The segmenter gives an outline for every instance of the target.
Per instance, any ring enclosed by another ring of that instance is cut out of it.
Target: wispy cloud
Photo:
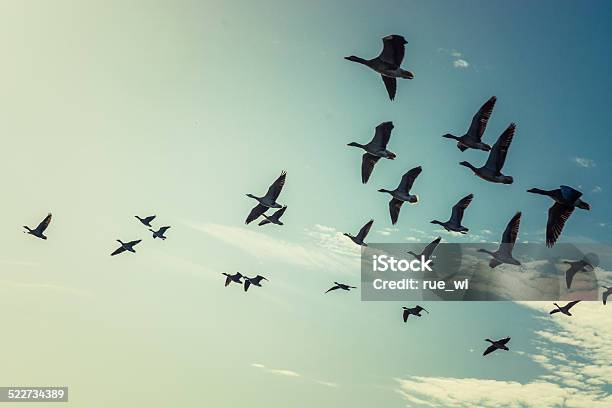
[[[445,54],[449,56],[453,66],[458,69],[466,69],[470,67],[470,63],[466,58],[463,53],[455,49],[438,48],[438,52]]]
[[[591,191],[593,193],[600,193],[604,190],[603,189],[601,186],[597,185],[596,186],[595,185]]]
[[[462,69],[466,69],[470,66],[469,62],[464,59],[462,59],[460,58],[453,61],[453,66],[456,68]]]
[[[261,369],[268,373],[287,377],[301,377],[301,375],[293,370],[269,368],[262,364],[258,363],[254,363],[250,366]]]
[[[588,168],[595,167],[596,165],[595,161],[591,159],[583,157],[575,157],[572,159],[574,163],[580,167],[584,168]]]

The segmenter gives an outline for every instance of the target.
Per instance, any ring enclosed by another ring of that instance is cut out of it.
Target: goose
[[[607,289],[602,293],[602,297],[603,305],[606,305],[607,300],[608,296],[612,294],[612,287],[602,286],[602,288]]]
[[[558,189],[552,190],[544,190],[537,188],[531,188],[526,192],[548,196],[556,202],[548,209],[548,217],[546,231],[546,245],[550,247],[554,246],[562,231],[564,226],[576,207],[585,210],[590,210],[591,208],[589,204],[581,200],[582,193],[574,188],[563,185]]]
[[[372,218],[371,220],[366,223],[360,230],[358,234],[356,236],[352,236],[352,235],[348,233],[344,233],[343,236],[344,235],[351,239],[354,243],[361,246],[366,247],[367,245],[364,241],[364,240],[368,234],[374,221]]]
[[[127,251],[132,253],[136,253],[135,249],[134,251],[134,246],[141,242],[143,240],[136,240],[128,242],[123,242],[120,240],[116,240],[122,245],[114,251],[111,255],[112,256],[123,253],[123,252]]]
[[[253,278],[249,278],[245,276],[244,289],[245,293],[247,291],[251,284],[252,285],[260,287],[262,286],[261,283],[262,280],[267,280],[266,278],[260,275],[257,275],[257,276]]]
[[[222,275],[226,276],[225,285],[223,286],[227,287],[230,283],[234,282],[240,284],[244,283],[240,280],[244,277],[240,272],[237,272],[237,273],[233,275],[226,273],[222,273]]]
[[[144,225],[148,227],[152,227],[151,223],[156,217],[156,215],[153,215],[142,218],[137,215],[134,217],[136,218]]]
[[[484,166],[477,168],[467,161],[463,161],[458,163],[469,168],[479,177],[487,181],[495,183],[509,184],[513,184],[513,177],[502,174],[501,171],[504,165],[509,147],[511,143],[517,126],[512,122],[505,131],[500,136],[490,151],[488,159]]]
[[[283,208],[276,201],[282,190],[286,179],[286,172],[282,171],[280,175],[269,188],[266,194],[262,197],[258,197],[251,194],[245,194],[249,197],[258,201],[258,204],[252,209],[245,222],[247,224],[248,224],[260,216],[269,208]]]
[[[378,57],[368,60],[352,55],[344,59],[364,65],[380,74],[385,85],[390,100],[394,100],[396,93],[397,83],[396,78],[414,79],[414,75],[412,72],[405,70],[400,67],[404,57],[406,40],[402,35],[390,35],[383,38],[383,49]]]
[[[149,229],[153,234],[153,238],[159,238],[163,240],[165,240],[167,237],[164,236],[165,232],[172,227],[168,226],[162,226],[164,227],[160,227],[158,231],[156,231],[153,229]]]
[[[427,310],[422,307],[418,305],[413,308],[402,307],[403,311],[403,321],[406,323],[410,315],[413,315],[417,317],[422,317],[421,312],[422,311],[429,313]]]
[[[581,272],[585,272],[593,269],[593,265],[589,261],[588,259],[584,258],[577,261],[563,261],[563,263],[569,265],[569,268],[567,269],[565,274],[566,278],[566,283],[567,289],[570,289],[571,284],[576,273]]]
[[[392,160],[396,159],[396,154],[386,149],[390,138],[391,132],[394,127],[393,122],[383,122],[376,127],[375,134],[372,140],[368,143],[364,145],[354,142],[349,143],[348,146],[357,147],[366,151],[362,157],[361,175],[363,184],[367,183],[375,165],[381,157]]]
[[[496,341],[493,341],[488,338],[484,340],[492,344],[484,351],[483,356],[485,356],[497,350],[502,350],[509,351],[509,348],[505,345],[510,341],[511,337],[507,337]]]
[[[521,217],[521,212],[517,212],[509,222],[506,227],[502,235],[502,239],[498,248],[494,253],[485,249],[479,249],[478,252],[486,253],[492,256],[489,265],[492,269],[501,264],[521,265],[521,263],[513,257],[512,252],[514,246],[518,235]]]
[[[44,235],[44,231],[46,230],[50,223],[52,218],[52,214],[48,212],[48,214],[44,219],[44,220],[40,222],[36,228],[32,229],[31,228],[27,226],[23,226],[23,227],[26,231],[23,232],[42,239],[45,240],[48,238]]]
[[[441,241],[442,237],[437,237],[437,238],[426,246],[421,253],[422,254],[417,254],[411,251],[406,252],[412,255],[416,258],[419,259],[423,258],[425,262],[426,261],[429,260],[432,256],[433,253]]]
[[[432,224],[436,224],[440,225],[445,228],[446,231],[458,232],[466,235],[469,229],[461,225],[465,209],[469,206],[472,201],[474,196],[473,194],[469,194],[457,202],[452,208],[451,216],[449,220],[445,222],[441,222],[437,220],[430,221]]]
[[[264,214],[262,214],[265,219],[258,223],[259,227],[260,226],[271,223],[273,224],[280,225],[285,225],[280,221],[280,217],[283,215],[287,208],[287,206],[283,206],[283,207],[275,212],[270,216],[268,216]]]
[[[380,189],[377,191],[390,194],[392,198],[389,203],[389,210],[393,226],[397,223],[402,204],[407,201],[412,204],[417,203],[419,199],[417,195],[411,195],[410,191],[416,178],[422,171],[422,167],[418,166],[410,170],[404,174],[397,188],[392,191],[385,189]]]
[[[346,290],[344,291],[349,291],[352,289],[356,289],[356,287],[347,285],[348,284],[337,283],[339,282],[334,282],[335,286],[332,287],[325,292],[326,293],[339,289]]]
[[[576,300],[568,303],[564,306],[559,306],[557,303],[553,303],[556,307],[557,308],[551,311],[550,312],[551,315],[560,312],[568,316],[572,316],[571,312],[570,314],[570,309],[575,305],[580,302],[580,300]]]
[[[460,137],[450,134],[446,134],[441,137],[457,140],[457,146],[462,152],[470,148],[486,151],[490,151],[491,147],[487,144],[483,143],[481,139],[485,131],[496,102],[496,97],[493,96],[485,102],[474,116],[473,115],[472,121],[467,133]]]

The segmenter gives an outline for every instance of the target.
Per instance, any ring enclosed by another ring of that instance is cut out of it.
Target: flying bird
[[[247,291],[251,284],[252,285],[260,287],[262,286],[261,283],[262,280],[267,280],[266,278],[260,275],[257,275],[257,276],[253,278],[249,278],[245,276],[244,289],[245,293]]]
[[[241,284],[243,283],[241,279],[244,277],[240,272],[237,272],[237,273],[233,275],[227,273],[223,273],[221,274],[226,276],[225,285],[223,286],[227,287],[230,283],[234,282],[235,283]]]
[[[607,289],[602,293],[602,297],[603,305],[606,305],[607,300],[608,296],[612,294],[612,287],[602,286],[602,288]]]
[[[546,245],[550,247],[554,246],[561,233],[566,222],[572,214],[576,207],[585,210],[590,210],[591,208],[589,204],[581,200],[582,193],[574,188],[563,185],[559,189],[551,190],[544,190],[537,188],[532,188],[526,191],[531,193],[543,195],[551,198],[556,202],[548,209],[548,217],[546,231]]]
[[[347,60],[362,64],[370,68],[380,74],[387,90],[390,100],[394,100],[396,93],[397,83],[396,78],[414,79],[414,75],[412,72],[405,70],[400,67],[404,57],[406,40],[402,35],[390,35],[383,38],[383,49],[378,57],[368,60],[355,56],[344,57]]]
[[[269,208],[282,208],[276,201],[281,192],[286,180],[286,172],[282,171],[280,175],[269,188],[266,194],[262,197],[258,197],[248,193],[247,196],[257,200],[258,204],[252,209],[245,222],[247,224],[258,218],[261,215]]]
[[[436,220],[431,221],[432,224],[436,224],[440,225],[445,228],[446,231],[458,232],[466,235],[469,229],[461,225],[465,209],[469,206],[472,201],[474,196],[473,194],[469,194],[463,198],[452,207],[451,215],[449,220],[445,222],[441,222]]]
[[[495,341],[493,341],[489,339],[484,340],[492,344],[484,351],[483,356],[485,356],[497,350],[502,350],[509,351],[509,349],[506,345],[510,340],[512,338],[508,337]]]
[[[27,226],[23,226],[25,229],[24,233],[26,233],[42,239],[45,240],[48,238],[44,235],[44,231],[46,230],[50,223],[52,218],[52,214],[48,213],[44,220],[40,222],[36,228],[32,229],[31,228]]]
[[[395,190],[380,189],[377,191],[390,194],[392,198],[389,203],[389,210],[393,226],[397,223],[402,204],[407,201],[412,204],[417,203],[419,199],[417,195],[410,194],[410,191],[416,178],[422,171],[422,167],[418,166],[410,170],[404,174],[398,186]]]
[[[366,151],[362,157],[361,175],[362,177],[362,183],[367,183],[375,165],[381,157],[392,160],[396,158],[396,154],[386,149],[390,138],[391,132],[394,127],[393,122],[383,122],[376,127],[375,134],[372,140],[368,143],[364,145],[354,142],[349,143],[348,146],[358,147]]]
[[[417,317],[422,317],[421,312],[424,311],[428,313],[429,313],[427,310],[422,307],[418,305],[413,308],[402,307],[403,311],[403,321],[406,322],[410,315],[413,315]]]
[[[441,241],[442,237],[438,237],[433,241],[426,246],[421,253],[422,254],[417,254],[411,251],[406,252],[412,255],[416,258],[419,259],[423,258],[425,261],[429,260],[432,256],[433,253]]]
[[[563,261],[563,263],[569,265],[569,268],[567,269],[565,274],[566,278],[566,283],[567,289],[570,289],[571,284],[576,273],[581,272],[586,272],[594,268],[590,262],[586,257],[582,259],[577,261]]]
[[[482,138],[496,102],[496,97],[493,96],[485,102],[474,116],[473,115],[472,121],[467,133],[460,137],[450,134],[446,134],[441,137],[457,140],[457,146],[462,152],[470,148],[486,151],[490,151],[491,147],[487,144],[482,142]]]
[[[152,215],[150,216],[149,216],[142,218],[138,216],[135,216],[142,224],[148,227],[152,227],[151,223],[156,217],[156,215]]]
[[[123,252],[127,251],[132,253],[136,253],[135,249],[134,251],[134,246],[141,242],[143,240],[138,240],[127,242],[125,243],[120,240],[116,240],[122,245],[114,251],[111,255],[112,256],[123,253]]]
[[[265,215],[267,214],[262,214],[264,218],[264,220],[260,221],[258,225],[260,226],[265,225],[270,223],[278,225],[285,225],[280,221],[280,217],[283,215],[287,208],[287,206],[283,206],[283,207],[275,212],[270,216]]]
[[[516,125],[512,122],[505,131],[500,136],[490,151],[488,159],[484,166],[477,168],[467,161],[463,161],[458,163],[469,168],[479,177],[487,181],[495,183],[509,184],[513,184],[513,177],[502,174],[501,171],[504,165],[506,159],[507,153],[515,133]]]
[[[344,291],[349,291],[352,289],[356,289],[356,287],[347,285],[348,284],[337,283],[339,282],[334,282],[335,286],[332,287],[325,292],[326,293],[339,289],[346,290]]]
[[[557,303],[553,303],[556,307],[556,309],[553,309],[550,313],[551,315],[555,313],[560,312],[568,316],[572,316],[571,312],[570,314],[570,309],[575,305],[581,301],[580,300],[578,300],[570,302],[563,306],[559,306]]]
[[[348,233],[344,233],[343,236],[344,235],[351,239],[355,244],[366,247],[367,245],[364,241],[369,232],[374,221],[372,218],[371,220],[366,223],[360,230],[358,234],[356,236],[352,236],[352,235]]]
[[[163,240],[164,240],[168,237],[164,236],[164,235],[167,230],[171,228],[170,226],[162,226],[164,227],[160,227],[158,231],[156,231],[153,229],[149,229],[153,234],[153,238],[159,238]]]
[[[521,265],[521,263],[513,257],[512,253],[518,234],[521,217],[521,212],[517,212],[509,222],[506,227],[503,233],[501,242],[497,250],[493,252],[483,249],[477,250],[480,252],[486,253],[492,256],[489,265],[492,269],[501,264]]]

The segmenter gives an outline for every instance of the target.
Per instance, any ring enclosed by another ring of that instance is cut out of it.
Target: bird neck
[[[366,147],[365,146],[359,143],[355,142],[352,142],[347,145],[349,146],[362,148]]]
[[[466,161],[463,161],[459,163],[461,165],[469,168],[473,171],[475,172],[476,170],[476,168],[470,163]]]
[[[378,192],[389,193],[389,194],[393,194],[393,192],[389,190],[385,189],[379,189]]]
[[[446,134],[441,137],[452,139],[459,141],[460,139],[460,138],[454,135],[450,134]]]
[[[539,189],[540,188],[532,188],[526,191],[529,191],[527,192],[543,195],[549,196],[553,193],[551,191]]]
[[[352,55],[353,56],[345,57],[345,59],[350,61],[355,62],[366,65],[368,65],[368,61],[360,57]]]

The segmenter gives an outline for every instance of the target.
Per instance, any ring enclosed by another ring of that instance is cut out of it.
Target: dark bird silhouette
[[[429,260],[432,256],[433,253],[441,241],[441,237],[437,237],[437,238],[426,246],[421,253],[422,254],[417,254],[411,251],[407,251],[407,252],[415,257],[415,258],[420,259],[423,257],[425,261]]]
[[[566,271],[565,275],[566,277],[566,281],[567,289],[570,289],[571,284],[576,273],[581,272],[586,272],[594,268],[592,264],[590,263],[588,259],[584,258],[577,261],[563,261],[563,263],[569,265],[569,267]]]
[[[496,102],[496,97],[493,96],[485,102],[473,117],[471,124],[465,135],[459,137],[451,134],[446,134],[442,136],[445,138],[453,139],[457,141],[457,146],[462,152],[469,148],[487,151],[491,150],[490,146],[482,142],[482,138]]]
[[[156,231],[153,229],[149,229],[153,234],[153,238],[159,238],[163,240],[164,240],[168,237],[164,236],[164,235],[167,230],[171,228],[170,226],[162,226],[164,227],[160,227],[158,231]]]
[[[141,242],[143,240],[138,240],[127,242],[125,243],[120,240],[116,240],[122,245],[114,251],[111,255],[112,256],[123,253],[123,252],[127,251],[132,253],[136,253],[135,249],[134,251],[134,246]]]
[[[602,288],[607,289],[602,293],[602,297],[603,305],[606,305],[607,300],[608,296],[612,294],[612,287],[602,286]]]
[[[469,168],[479,177],[487,181],[495,183],[509,184],[513,184],[513,177],[502,174],[501,171],[504,165],[509,147],[511,143],[517,126],[512,122],[505,131],[500,136],[489,153],[488,159],[484,166],[477,168],[467,161],[463,161],[458,163]]]
[[[355,56],[346,57],[344,59],[362,64],[370,68],[380,74],[387,90],[390,100],[394,100],[397,86],[396,78],[414,79],[414,75],[412,72],[405,70],[400,67],[404,57],[406,40],[403,36],[397,35],[390,35],[383,38],[383,49],[378,57],[368,60]]]
[[[364,241],[369,232],[374,221],[372,218],[370,221],[369,221],[361,228],[359,232],[356,236],[352,236],[352,235],[348,233],[347,233],[342,234],[348,237],[349,237],[355,244],[366,247],[367,245]]]
[[[571,312],[570,314],[570,309],[575,305],[581,301],[577,300],[575,301],[570,302],[563,306],[559,306],[557,303],[553,303],[556,307],[556,309],[553,309],[550,313],[551,315],[560,312],[568,316],[572,316]]]
[[[45,240],[48,238],[44,235],[44,231],[46,230],[50,223],[52,218],[52,214],[48,213],[44,220],[40,222],[36,228],[32,229],[31,228],[27,226],[23,226],[25,229],[24,233],[26,233],[42,239]]]
[[[260,275],[257,275],[257,276],[253,278],[249,278],[245,276],[244,289],[245,293],[247,291],[251,284],[252,285],[260,287],[262,286],[261,283],[262,280],[267,280],[266,278]]]
[[[252,209],[245,222],[247,224],[258,218],[261,215],[269,208],[282,208],[276,201],[281,192],[286,180],[286,172],[282,171],[280,175],[269,188],[266,194],[262,197],[258,197],[248,193],[247,196],[257,200],[258,204]]]
[[[449,220],[445,222],[441,222],[437,220],[430,221],[431,223],[440,225],[448,231],[458,232],[466,235],[469,229],[461,225],[465,209],[469,206],[472,201],[474,196],[473,194],[469,194],[463,198],[452,207],[451,215]]]
[[[381,157],[392,160],[396,158],[396,154],[386,149],[390,138],[391,132],[394,127],[393,122],[383,122],[376,127],[375,134],[372,140],[368,143],[364,145],[354,142],[349,143],[348,146],[358,147],[366,151],[362,157],[361,175],[362,177],[362,183],[367,183],[375,165]]]
[[[149,216],[142,218],[138,216],[135,216],[142,224],[148,227],[152,227],[151,223],[156,217],[156,215],[152,215],[150,216]]]
[[[418,166],[410,170],[404,174],[398,186],[395,190],[380,189],[377,191],[390,194],[392,198],[389,203],[389,210],[393,226],[397,223],[401,207],[405,201],[415,205],[419,200],[418,196],[410,194],[413,184],[418,175],[422,172],[422,167]]]
[[[403,311],[403,321],[406,322],[410,315],[413,315],[417,317],[421,317],[421,311],[429,312],[421,306],[418,305],[413,308],[402,307]]]
[[[334,282],[335,286],[332,287],[325,292],[326,293],[339,289],[346,290],[344,291],[349,291],[352,289],[356,289],[356,287],[347,285],[348,284],[337,283],[339,282]]]
[[[489,263],[490,268],[494,268],[503,263],[515,265],[521,265],[521,263],[513,257],[512,253],[518,234],[521,217],[521,212],[517,212],[509,222],[504,231],[501,242],[497,250],[493,252],[483,249],[477,250],[480,252],[486,253],[492,256],[492,258]]]
[[[510,340],[512,338],[508,337],[495,341],[493,341],[489,339],[484,340],[492,344],[484,351],[483,356],[485,356],[497,350],[502,350],[509,351],[509,349],[506,345]]]
[[[226,273],[222,273],[222,275],[226,276],[225,285],[223,286],[227,287],[231,282],[237,283],[242,285],[242,280],[241,280],[244,276],[239,272],[237,272],[237,273],[233,275]]]
[[[283,206],[283,207],[275,212],[270,216],[265,215],[267,214],[262,214],[264,218],[264,220],[260,221],[258,225],[260,226],[265,225],[270,223],[278,225],[285,225],[280,221],[280,217],[283,215],[287,208],[287,206]]]
[[[554,200],[555,204],[549,208],[546,232],[546,245],[550,247],[554,246],[562,231],[564,226],[576,207],[585,210],[590,210],[591,208],[589,204],[581,200],[582,193],[574,188],[563,185],[559,189],[551,190],[544,190],[537,188],[532,188],[526,191],[533,193],[548,196]]]

